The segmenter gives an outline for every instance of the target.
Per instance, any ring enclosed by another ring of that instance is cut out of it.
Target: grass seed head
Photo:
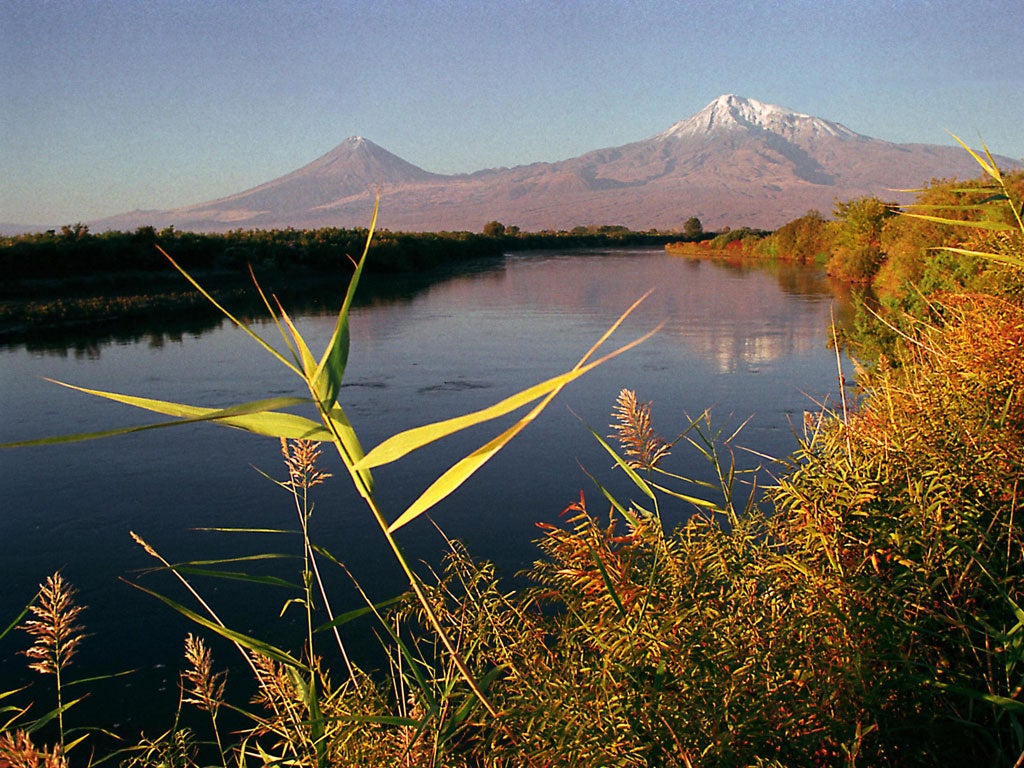
[[[34,638],[33,645],[22,653],[31,660],[29,668],[42,674],[58,674],[59,670],[69,665],[84,634],[84,627],[75,623],[84,608],[74,603],[75,590],[64,581],[60,573],[56,572],[41,585],[38,597],[28,609],[34,617],[23,622],[20,627]]]
[[[318,442],[305,440],[288,440],[281,438],[281,450],[284,460],[289,472],[289,485],[293,488],[309,488],[322,483],[333,475],[319,469],[317,465],[321,455],[321,451]]]
[[[32,742],[27,732],[19,730],[0,733],[0,768],[67,768],[67,761],[62,755],[59,745],[54,745],[51,751],[37,748]]]
[[[616,420],[611,426],[615,433],[610,436],[618,440],[626,457],[626,464],[634,469],[653,469],[670,451],[669,445],[656,433],[651,425],[650,416],[651,402],[638,403],[635,392],[628,389],[622,389],[617,400],[617,405],[612,414]]]
[[[185,641],[185,659],[189,666],[181,675],[182,687],[184,695],[183,701],[196,705],[201,710],[215,712],[223,702],[226,672],[214,673],[211,652],[202,640],[189,633]]]

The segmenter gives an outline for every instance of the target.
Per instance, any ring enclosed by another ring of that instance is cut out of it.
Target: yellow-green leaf
[[[1000,231],[1012,230],[1017,229],[1012,225],[1000,222],[990,221],[985,221],[952,219],[928,215],[909,212],[903,212],[905,216],[911,217],[943,224],[954,226]]]
[[[324,405],[329,408],[335,403],[341,386],[348,359],[350,342],[349,321],[350,308],[366,261],[376,224],[380,199],[378,194],[375,202],[370,226],[362,255],[349,282],[347,292],[340,309],[332,337],[316,369],[314,377],[314,388]]]
[[[452,493],[492,457],[506,445],[540,414],[561,390],[563,383],[552,390],[522,418],[495,438],[463,458],[445,472],[389,526],[388,532],[392,533],[428,510]],[[583,367],[577,367],[565,375],[570,381],[577,377],[571,375],[577,371],[588,370],[644,342],[660,329],[660,327],[606,355],[593,363]],[[587,356],[593,352],[593,347]]]
[[[246,324],[233,315],[219,303],[209,293],[160,246],[156,244],[156,248],[186,280],[190,282],[211,304],[279,361],[287,367],[296,373],[300,373],[296,367]]]
[[[343,458],[348,469],[360,482],[356,483],[358,491],[366,497],[372,495],[374,488],[374,481],[368,468],[360,466],[360,462],[364,455],[362,447],[357,435],[341,406],[335,405],[324,417],[325,425],[331,432],[335,440],[341,447],[343,451]]]
[[[311,351],[303,338],[282,306],[278,302],[278,310],[293,339],[299,355],[302,364],[303,378],[308,382],[313,380],[316,363]]]
[[[269,398],[220,409],[194,406],[85,388],[54,380],[47,380],[70,389],[164,415],[176,417],[176,421],[96,432],[46,438],[0,445],[0,447],[16,447],[78,441],[203,421],[209,421],[266,436],[319,441],[333,441],[334,437],[323,425],[298,415],[278,412],[277,409],[309,403],[308,398]]]
[[[1002,181],[1001,174],[990,153],[983,143],[983,149],[986,155],[987,161],[982,158],[955,134],[950,134],[976,161],[979,165],[987,174],[998,182]]]
[[[953,247],[941,247],[936,249],[965,255],[978,257],[1020,268],[1024,268],[1024,259],[1017,258],[1007,255],[966,249]]]
[[[586,425],[588,429],[601,446],[606,450],[616,463],[642,492],[650,498],[654,500],[655,496],[648,483],[625,461],[620,456],[592,427]]]
[[[599,361],[546,380],[488,407],[468,414],[404,431],[385,440],[370,451],[357,465],[357,469],[375,467],[392,462],[415,450],[459,431],[500,417],[520,408],[569,383],[598,365]]]

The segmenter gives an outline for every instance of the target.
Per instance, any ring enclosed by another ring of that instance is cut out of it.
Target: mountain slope
[[[427,172],[361,137],[353,137],[303,168],[247,191],[207,203],[161,212],[135,212],[92,224],[96,228],[128,228],[142,224],[200,230],[261,227],[366,226],[378,187],[382,194],[380,225],[397,230],[480,230],[485,222],[494,219],[529,230],[564,229],[590,224],[621,224],[636,229],[679,227],[689,216],[699,216],[707,228],[742,225],[773,228],[814,208],[829,213],[835,201],[865,195],[902,199],[894,190],[921,186],[934,177],[975,178],[979,169],[961,149],[931,145],[895,144],[861,135],[844,125],[731,94],[718,97],[700,112],[647,139],[622,146],[592,151],[571,159],[452,176]]]

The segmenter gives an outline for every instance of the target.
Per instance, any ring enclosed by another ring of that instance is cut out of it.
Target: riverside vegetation
[[[163,320],[186,309],[199,314],[208,309],[205,298],[194,291],[182,291],[180,277],[154,248],[157,243],[172,252],[180,266],[201,277],[204,285],[222,301],[244,303],[249,293],[248,270],[296,292],[323,292],[324,277],[349,268],[351,254],[359,253],[367,239],[366,229],[268,230],[234,230],[223,234],[186,232],[143,226],[132,232],[93,233],[82,223],[40,233],[0,237],[0,270],[6,278],[0,286],[0,338],[19,338],[83,326],[113,325],[131,318],[155,317]],[[620,226],[582,226],[566,231],[527,232],[493,221],[484,225],[482,233],[460,232],[420,233],[376,231],[371,243],[366,272],[389,278],[427,273],[437,268],[456,269],[475,260],[497,258],[509,251],[563,248],[663,245],[675,236],[656,232],[635,232]]]
[[[177,578],[195,603],[192,608],[154,591],[155,597],[195,621],[196,631],[184,639],[178,718],[159,734],[145,734],[100,754],[97,733],[75,723],[69,676],[82,634],[70,586],[54,573],[26,609],[33,618],[12,617],[5,642],[28,631],[33,667],[55,680],[53,706],[26,690],[4,693],[0,765],[116,764],[140,766],[256,765],[551,766],[867,766],[1024,765],[1024,555],[1020,521],[1024,468],[1024,228],[1020,195],[987,154],[975,154],[988,180],[956,186],[955,202],[933,209],[926,190],[905,218],[959,234],[921,255],[932,281],[909,282],[875,313],[874,364],[860,373],[861,396],[807,415],[798,452],[775,468],[772,481],[735,470],[734,435],[719,434],[704,413],[667,441],[653,429],[652,406],[625,390],[613,408],[610,436],[591,430],[634,489],[635,500],[615,498],[601,482],[564,512],[564,525],[545,527],[524,589],[512,590],[454,540],[439,568],[412,568],[395,533],[429,508],[531,421],[558,391],[595,364],[596,345],[568,372],[478,413],[404,432],[364,454],[336,399],[347,356],[347,311],[366,256],[358,264],[328,350],[317,360],[280,307],[265,303],[279,323],[288,354],[254,339],[305,381],[311,393],[303,403],[278,399],[214,410],[99,392],[91,393],[188,421],[205,420],[280,438],[287,476],[278,482],[294,500],[299,542],[299,576],[286,606],[305,612],[304,636],[289,650],[223,626],[193,581],[195,571],[239,578],[223,563],[171,564],[137,536],[168,578]],[[337,616],[321,587],[320,570],[344,566],[307,533],[314,488],[329,479],[320,448],[334,449],[410,582],[408,595]],[[377,508],[370,470],[434,439],[540,400],[514,425],[452,467],[407,510],[393,518]],[[337,631],[357,615],[373,615],[391,663],[383,673],[368,673],[346,654]],[[250,673],[257,693],[239,701],[203,636],[232,642]],[[717,483],[694,482],[671,471],[673,455],[694,450],[716,469]],[[678,507],[689,511],[686,524],[668,530],[662,520]],[[311,420],[281,410],[301,403],[318,414]]]

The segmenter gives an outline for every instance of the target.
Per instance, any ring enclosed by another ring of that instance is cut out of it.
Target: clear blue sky
[[[722,93],[735,93],[841,122],[858,132],[897,142],[953,143],[946,130],[1015,158],[1024,156],[1024,0],[758,0],[700,1],[549,0],[267,2],[214,0],[0,0],[0,222],[57,225],[143,208],[171,208],[237,192],[301,167],[352,135],[362,135],[429,171],[449,173],[559,159],[648,137],[697,111]]]

